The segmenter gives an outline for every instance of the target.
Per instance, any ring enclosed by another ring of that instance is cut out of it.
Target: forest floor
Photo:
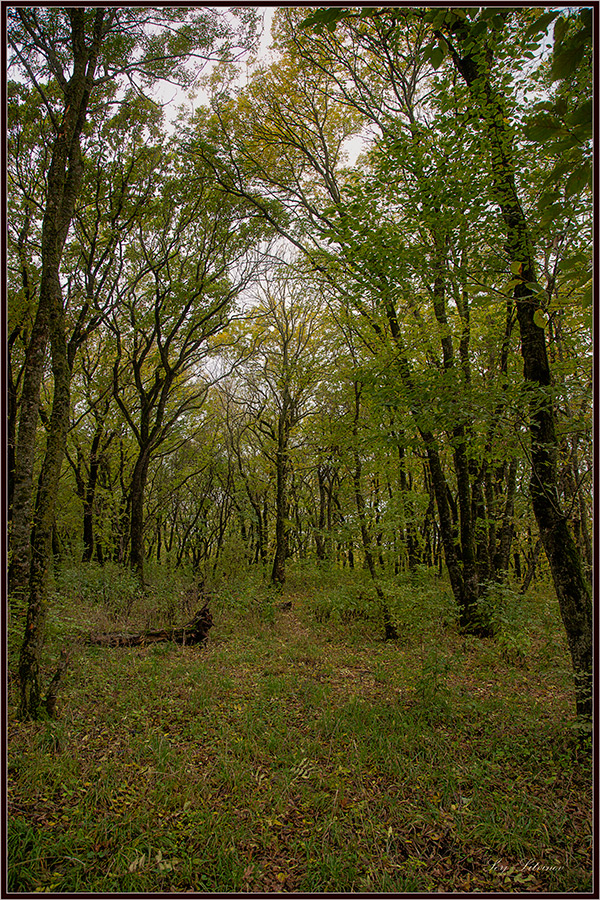
[[[17,722],[14,678],[8,685],[8,889],[17,892],[293,892],[591,892],[591,762],[575,741],[568,656],[554,601],[541,591],[526,601],[532,610],[527,652],[511,652],[510,643],[462,636],[441,615],[419,616],[398,642],[384,642],[373,622],[324,611],[315,598],[318,581],[295,578],[283,594],[293,608],[279,611],[274,604],[214,604],[215,624],[205,648],[170,645],[108,649],[78,644],[59,701],[59,718],[35,723]],[[56,656],[64,637],[103,624],[96,608],[69,598],[56,602],[49,631]],[[437,585],[419,589],[425,608],[434,610]]]

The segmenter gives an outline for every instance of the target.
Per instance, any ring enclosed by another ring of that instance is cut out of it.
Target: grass
[[[162,645],[109,649],[79,646],[59,701],[58,720],[22,724],[15,719],[16,691],[9,691],[8,800],[8,889],[19,892],[452,892],[583,892],[591,890],[591,775],[589,758],[578,751],[573,732],[573,700],[568,656],[555,601],[540,589],[524,601],[515,626],[528,640],[527,653],[513,653],[514,642],[463,637],[453,624],[447,585],[426,573],[397,581],[394,610],[403,629],[399,643],[383,643],[377,615],[369,616],[368,593],[358,573],[331,571],[319,574],[299,566],[291,573],[283,598],[293,600],[290,612],[274,608],[262,584],[251,579],[225,587],[212,602],[216,622],[205,649]],[[168,608],[147,608],[153,598],[127,599],[119,619],[104,585],[100,599],[81,595],[69,579],[67,589],[59,582],[49,625],[48,668],[67,634],[164,620],[173,614],[171,591]],[[9,664],[14,667],[20,616],[12,615]]]

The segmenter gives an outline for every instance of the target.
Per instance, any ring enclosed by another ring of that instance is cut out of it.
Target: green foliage
[[[341,624],[346,626],[352,623],[365,623],[378,621],[380,613],[375,592],[367,572],[340,568],[334,564],[323,563],[316,569],[313,564],[294,567],[290,577],[290,590],[300,589],[311,597],[310,612],[316,622],[323,624],[328,628]]]
[[[451,667],[451,660],[447,658],[441,658],[436,651],[430,650],[423,659],[421,673],[415,685],[415,692],[417,700],[416,715],[418,719],[433,724],[452,715],[451,693],[446,681],[446,677]]]
[[[526,666],[532,642],[531,627],[531,615],[527,601],[523,595],[508,585],[495,583],[489,585],[478,605],[483,625],[491,627],[495,642],[503,658],[512,664]]]
[[[141,593],[139,579],[129,568],[110,562],[103,565],[92,562],[62,569],[57,579],[56,590],[62,594],[91,606],[100,606],[114,620],[127,618]]]

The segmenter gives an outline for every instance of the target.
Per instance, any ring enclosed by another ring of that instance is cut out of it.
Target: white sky
[[[192,111],[202,105],[208,105],[208,95],[199,87],[193,90],[193,99],[189,97],[190,91],[177,88],[174,84],[164,83],[154,92],[154,98],[159,102],[165,105],[164,109],[167,129],[169,129],[176,116],[179,107],[183,106]],[[269,48],[271,41],[271,23],[275,9],[274,7],[256,6],[257,10],[262,14],[263,26],[262,34],[255,61],[264,62],[269,60]],[[252,66],[247,64],[241,68],[240,84],[244,84],[252,70]],[[202,73],[203,76],[210,72],[210,66],[206,66]]]

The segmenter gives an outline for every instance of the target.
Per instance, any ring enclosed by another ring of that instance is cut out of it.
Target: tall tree
[[[69,418],[70,394],[70,367],[60,273],[62,256],[83,177],[83,163],[80,140],[87,119],[90,98],[113,93],[119,76],[137,73],[148,83],[163,75],[190,77],[181,61],[192,55],[205,58],[229,34],[227,29],[211,27],[212,16],[182,8],[155,13],[146,9],[100,8],[13,8],[8,10],[8,38],[12,64],[38,91],[53,123],[54,137],[48,172],[42,226],[39,301],[26,355],[16,453],[13,508],[11,587],[24,587],[29,578],[28,621],[20,659],[21,715],[35,718],[41,705],[39,670],[43,640],[51,537],[57,491]],[[53,404],[30,536],[33,459],[43,366],[48,341],[52,350]],[[45,86],[50,78],[59,87],[61,102],[54,104]],[[167,23],[170,27],[157,30],[151,26]]]
[[[247,352],[244,346],[249,340],[252,354],[239,372],[247,388],[246,401],[251,403],[264,452],[274,468],[275,492],[275,541],[271,580],[274,585],[281,587],[286,581],[286,560],[288,556],[288,532],[289,490],[294,433],[311,410],[310,396],[327,365],[327,352],[318,330],[319,308],[306,282],[292,271],[278,273],[267,280],[261,291],[258,303],[252,310],[250,318],[250,332],[239,348]]]
[[[333,31],[340,20],[372,19],[375,33],[384,28],[392,39],[416,20],[429,26],[432,39],[423,52],[438,68],[447,55],[469,90],[473,113],[482,124],[489,152],[491,196],[501,211],[506,241],[504,248],[513,277],[511,290],[520,332],[524,377],[527,394],[532,471],[530,485],[533,508],[553,578],[573,662],[577,712],[583,722],[590,719],[592,707],[592,612],[590,588],[583,574],[580,557],[559,500],[556,465],[558,450],[551,374],[546,341],[546,319],[542,306],[543,291],[537,273],[536,249],[532,225],[523,208],[517,179],[516,140],[517,123],[512,118],[507,90],[511,73],[505,69],[505,82],[501,85],[496,67],[500,56],[511,59],[511,48],[521,52],[523,43],[530,39],[529,53],[540,42],[535,39],[558,15],[558,11],[525,20],[520,12],[489,8],[399,10],[388,8],[360,12],[334,8],[318,10],[306,19],[303,25]],[[537,116],[529,135],[557,138],[555,146],[568,151],[566,160],[555,165],[549,179],[556,181],[568,171],[567,197],[586,186],[590,171],[584,148],[591,135],[591,107],[587,97],[578,98],[571,110],[563,97],[550,109],[551,115]],[[575,21],[559,20],[552,71],[556,80],[583,67],[589,75],[592,18],[591,10],[583,9]],[[509,32],[512,43],[502,40]],[[525,40],[516,40],[519,31]]]
[[[555,425],[555,413],[551,390],[551,373],[547,350],[545,322],[540,318],[542,289],[537,272],[536,253],[530,224],[525,214],[517,188],[513,127],[508,113],[506,99],[493,80],[494,44],[509,13],[501,13],[501,23],[490,28],[490,36],[475,27],[483,20],[473,17],[474,21],[448,14],[439,26],[453,61],[469,88],[474,104],[481,115],[489,142],[494,196],[502,212],[506,236],[506,249],[515,274],[514,297],[520,332],[524,379],[529,388],[529,413],[532,469],[530,487],[533,506],[541,537],[550,566],[574,667],[577,712],[583,721],[592,717],[592,609],[590,587],[583,574],[580,556],[559,500],[557,474],[558,442]],[[591,36],[591,19],[585,15],[582,19],[583,42],[587,33]]]
[[[205,361],[210,348],[208,340],[226,326],[233,300],[253,279],[258,258],[249,253],[260,235],[246,215],[245,205],[224,196],[213,184],[209,172],[177,171],[175,156],[167,151],[151,175],[155,195],[138,224],[137,241],[130,241],[124,253],[129,259],[120,295],[120,303],[111,320],[117,354],[113,368],[113,392],[120,409],[140,448],[132,476],[130,492],[130,563],[143,579],[144,551],[144,495],[151,458],[180,417],[203,404],[212,378]]]

